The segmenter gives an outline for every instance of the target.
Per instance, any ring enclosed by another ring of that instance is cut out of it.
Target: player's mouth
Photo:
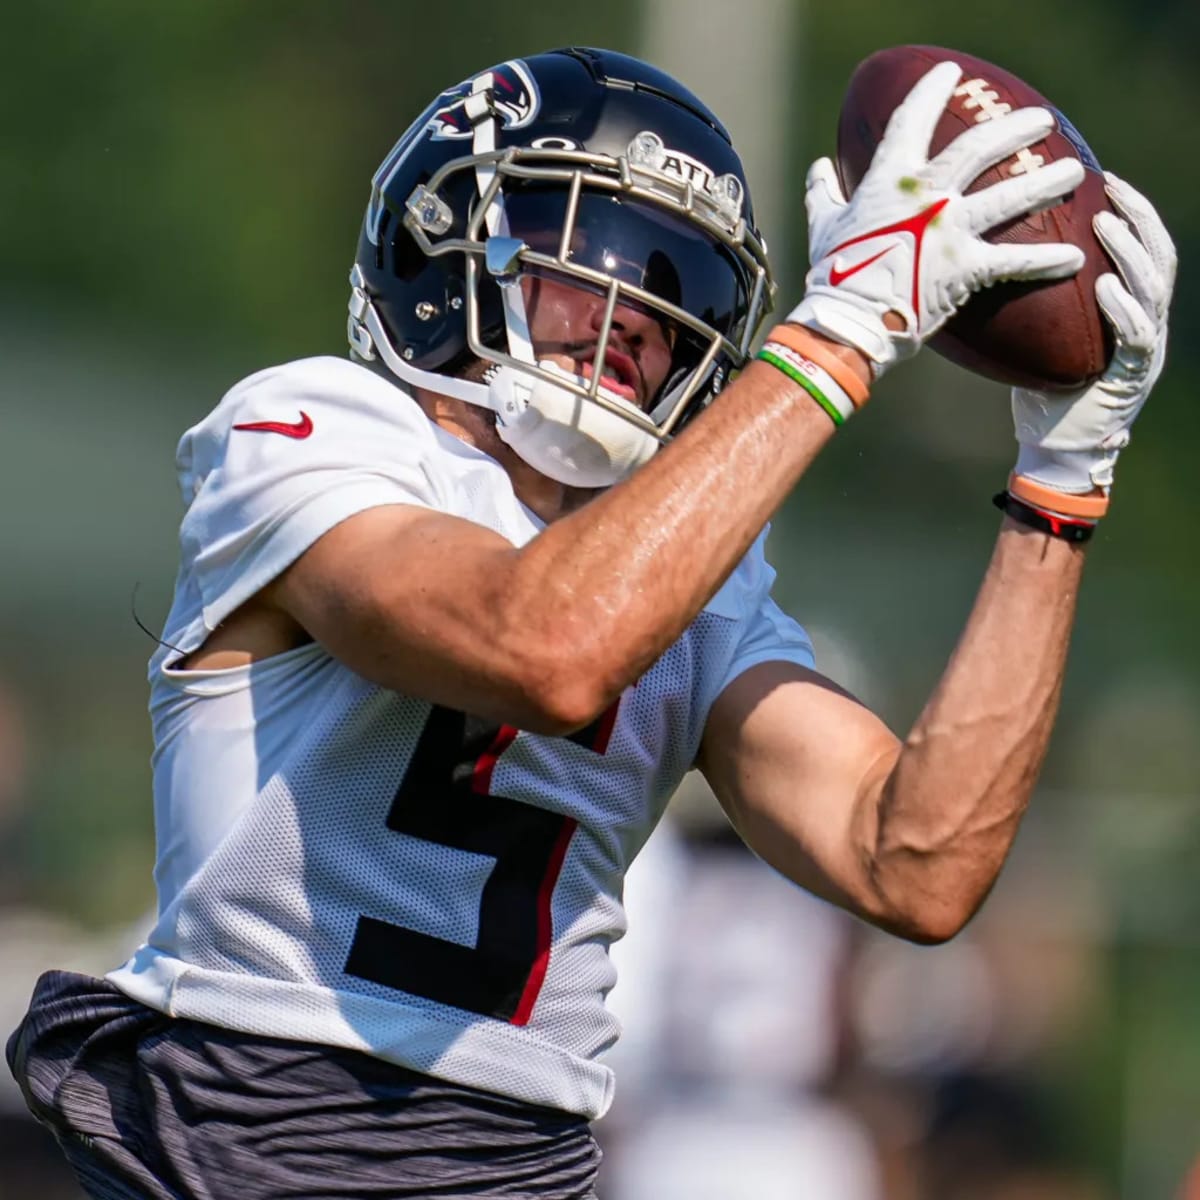
[[[640,376],[636,364],[632,358],[618,351],[609,349],[605,356],[604,373],[601,377],[601,385],[612,393],[635,404],[640,404]],[[591,359],[580,362],[580,374],[589,382],[594,376],[594,368]]]

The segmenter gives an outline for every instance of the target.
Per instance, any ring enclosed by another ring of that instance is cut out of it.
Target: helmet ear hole
[[[406,228],[401,223],[397,223],[394,237],[389,244],[381,237],[381,244],[388,244],[391,254],[391,268],[393,276],[404,283],[412,282],[427,266],[428,260]]]
[[[382,270],[384,266],[385,250],[385,236],[391,220],[391,213],[385,209],[380,217],[378,242],[374,245],[375,257],[375,265],[377,270]]]

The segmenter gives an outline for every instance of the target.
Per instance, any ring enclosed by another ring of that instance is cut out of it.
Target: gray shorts
[[[600,1153],[584,1118],[443,1082],[353,1051],[246,1035],[191,1021],[168,1018],[132,1000],[103,980],[53,971],[39,979],[28,1014],[7,1045],[7,1060],[33,1114],[53,1131],[87,1193],[102,1200],[287,1200],[495,1197],[588,1200],[592,1197]]]

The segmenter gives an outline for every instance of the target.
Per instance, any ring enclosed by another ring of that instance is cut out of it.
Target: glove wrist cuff
[[[800,302],[784,319],[788,324],[801,325],[858,351],[871,361],[873,378],[878,379],[896,360],[896,349],[883,318],[868,307],[849,303],[845,299],[809,291]]]

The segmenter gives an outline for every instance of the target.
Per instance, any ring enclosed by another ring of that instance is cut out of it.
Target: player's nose
[[[655,319],[639,309],[626,304],[618,303],[614,309],[611,329],[628,345],[641,345],[660,330],[659,324]],[[590,307],[588,317],[591,330],[598,334],[602,328],[607,307],[607,297],[597,295]]]

